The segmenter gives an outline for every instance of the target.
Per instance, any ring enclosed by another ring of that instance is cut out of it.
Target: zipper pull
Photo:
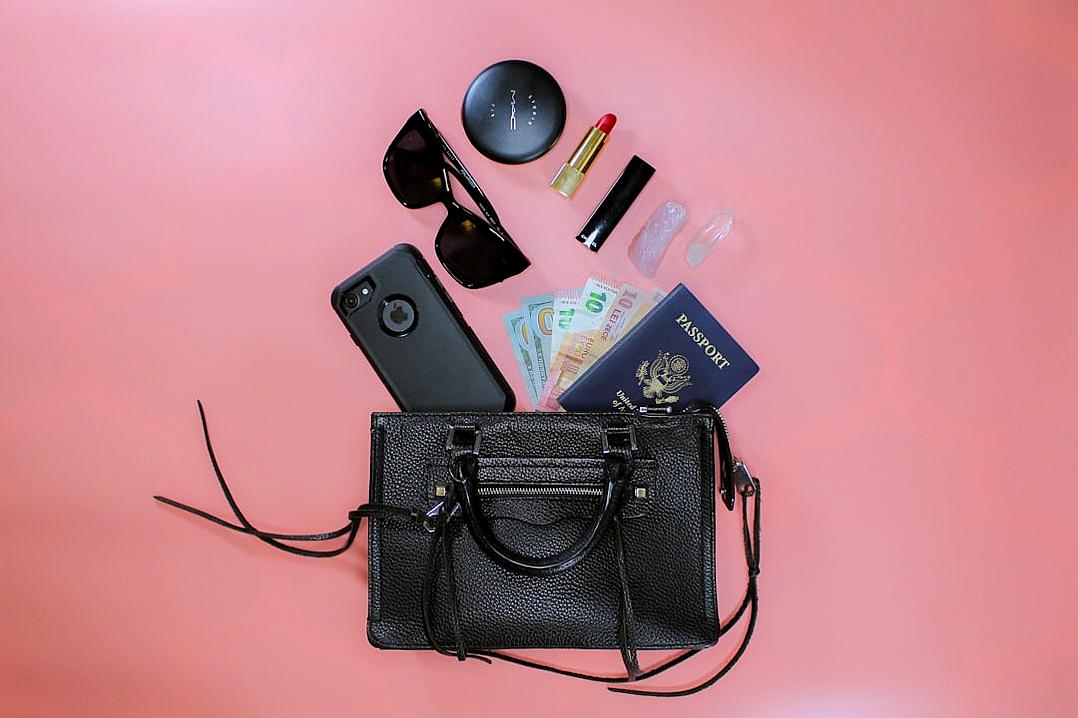
[[[738,491],[744,497],[749,497],[754,496],[758,489],[758,483],[748,470],[744,462],[738,458],[734,456],[734,462],[733,478]]]
[[[451,521],[460,510],[460,504],[454,497],[448,496],[438,501],[434,506],[425,513],[425,517],[423,521],[423,528],[430,533],[434,532],[436,522],[440,514],[447,512],[446,521]]]
[[[673,409],[670,405],[661,407],[654,406],[642,406],[638,407],[637,412],[644,415],[671,414],[673,413]]]
[[[431,509],[426,512],[425,517],[422,524],[424,529],[429,533],[433,533],[435,530],[435,521],[437,517],[444,509],[445,501],[443,500],[437,502]]]

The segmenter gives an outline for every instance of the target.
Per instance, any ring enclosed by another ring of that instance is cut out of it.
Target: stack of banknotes
[[[652,309],[667,294],[658,288],[647,290],[592,272],[581,287],[561,290],[522,299],[521,308],[504,315],[504,322],[532,407],[539,411],[562,411],[558,399],[568,387]]]

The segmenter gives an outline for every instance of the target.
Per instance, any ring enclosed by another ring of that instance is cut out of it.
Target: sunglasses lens
[[[385,160],[385,176],[391,188],[404,205],[412,208],[425,207],[437,202],[446,190],[446,177],[440,150],[434,146],[426,134],[415,128],[406,129],[396,139],[388,151]]]
[[[436,251],[443,264],[456,280],[466,287],[475,289],[485,287],[502,281],[521,272],[529,266],[530,262],[512,242],[499,234],[488,224],[467,210],[459,209],[450,213],[440,231],[436,241]]]

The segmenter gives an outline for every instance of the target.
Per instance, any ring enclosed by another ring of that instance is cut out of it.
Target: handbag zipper
[[[491,484],[479,484],[477,488],[480,498],[533,497],[543,498],[566,497],[574,497],[597,498],[603,496],[604,488],[601,484]],[[643,485],[633,485],[633,497],[644,500],[648,496],[647,487]],[[447,484],[441,483],[435,485],[435,496],[440,498],[446,496]]]
[[[557,496],[578,497],[600,497],[603,492],[602,486],[596,484],[580,485],[507,485],[481,484],[476,488],[480,497],[553,497]]]

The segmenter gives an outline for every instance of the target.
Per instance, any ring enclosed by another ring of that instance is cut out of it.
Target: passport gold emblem
[[[654,400],[656,404],[672,404],[680,400],[675,392],[691,385],[691,376],[687,373],[688,361],[684,355],[673,355],[660,349],[655,361],[642,361],[635,372],[639,385],[643,387],[643,397]]]

